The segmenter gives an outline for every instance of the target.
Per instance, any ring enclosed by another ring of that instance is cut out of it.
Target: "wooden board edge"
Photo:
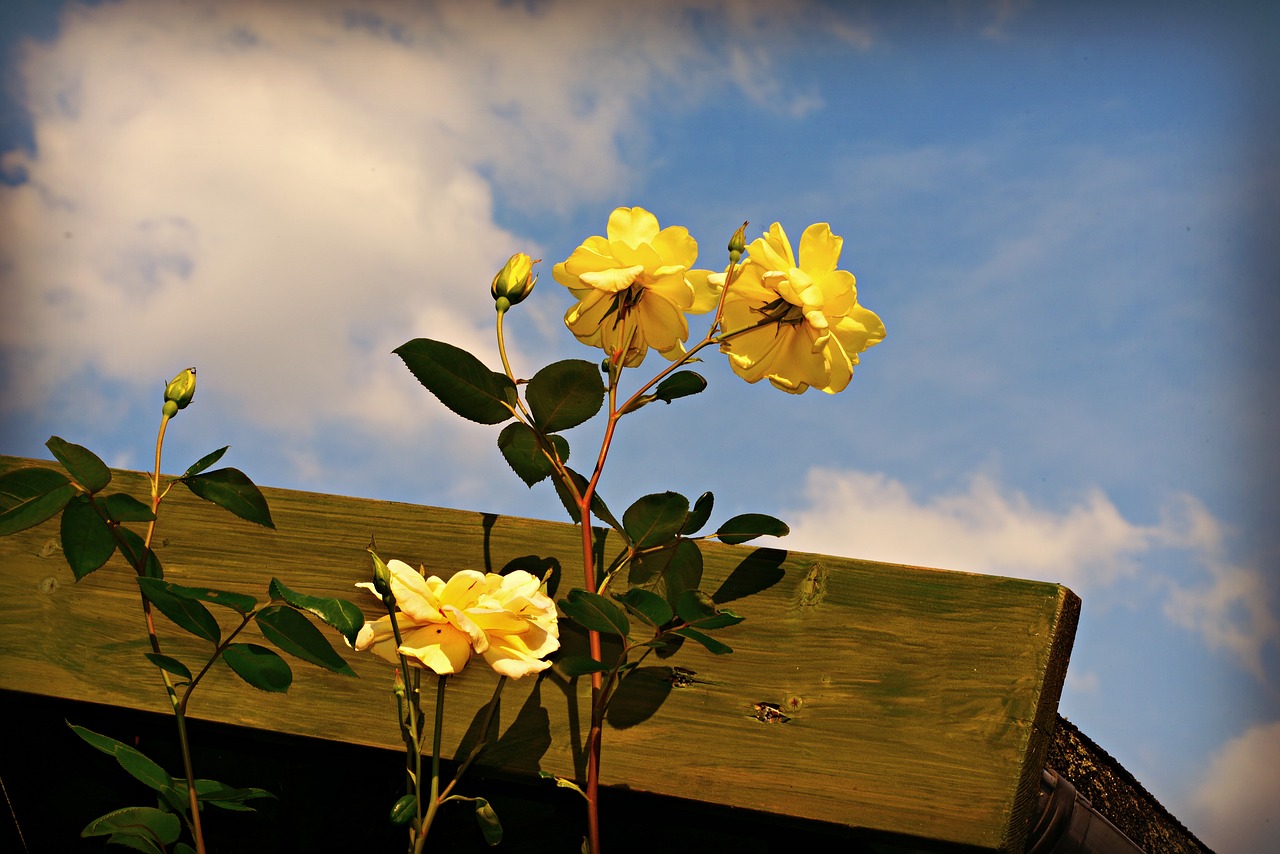
[[[1059,705],[1081,612],[1081,599],[1067,587],[1060,586],[1057,607],[1057,615],[1052,627],[1053,637],[1050,645],[1041,692],[1022,765],[1022,770],[1008,824],[999,850],[1011,854],[1023,854],[1031,819],[1038,801],[1042,774],[1057,726]]]

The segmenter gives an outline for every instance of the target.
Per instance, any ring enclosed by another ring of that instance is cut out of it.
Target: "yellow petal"
[[[469,660],[472,653],[472,647],[468,635],[448,623],[443,623],[412,629],[402,634],[403,642],[399,649],[402,654],[441,675],[447,675],[461,672]]]
[[[833,234],[828,223],[815,223],[807,228],[801,237],[799,261],[802,268],[812,276],[818,278],[837,269],[844,239]]]
[[[609,269],[582,273],[579,278],[583,283],[600,290],[615,293],[625,290],[633,284],[644,272],[644,266],[616,267]]]

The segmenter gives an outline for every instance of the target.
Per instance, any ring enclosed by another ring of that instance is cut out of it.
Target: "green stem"
[[[436,700],[431,767],[430,799],[428,810],[420,826],[413,854],[420,854],[424,849],[426,837],[440,805],[440,760],[445,692],[447,677],[441,674],[437,680],[437,696]]]
[[[190,818],[188,824],[194,841],[197,854],[205,854],[206,848],[204,840],[189,741],[185,724],[185,706],[194,684],[189,686],[180,701],[168,672],[161,669],[162,678],[174,712],[188,789]],[[170,415],[162,413],[155,449],[154,472],[151,478],[151,502],[152,518],[148,525],[144,541],[143,552],[134,568],[139,576],[144,576],[158,517],[158,508],[162,498],[160,488],[162,449]],[[142,594],[141,602],[152,651],[160,655],[161,650],[150,601]]]

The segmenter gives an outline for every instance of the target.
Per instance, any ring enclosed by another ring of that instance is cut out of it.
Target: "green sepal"
[[[181,628],[216,645],[220,642],[221,630],[216,620],[206,607],[198,600],[175,595],[170,590],[171,585],[161,579],[140,576],[137,580],[143,593],[164,615]]]
[[[354,677],[355,673],[348,663],[339,655],[321,632],[301,613],[285,605],[272,605],[263,609],[255,615],[255,620],[264,637],[285,652],[306,661],[336,673]]]
[[[509,377],[491,370],[466,350],[435,340],[419,338],[407,342],[392,352],[400,356],[413,375],[448,408],[460,416],[482,424],[499,424],[511,418],[518,401],[515,386]]]
[[[550,459],[544,454],[533,429],[520,422],[514,422],[504,427],[500,433],[497,442],[499,449],[507,463],[526,485],[531,487],[553,474],[554,468]],[[559,459],[563,463],[569,458],[569,446],[567,440],[558,435],[551,435],[547,438],[552,444]]]
[[[143,655],[154,665],[167,672],[189,682],[192,676],[189,669],[179,660],[163,654],[151,652],[147,652]]]
[[[0,536],[16,533],[44,522],[60,512],[78,491],[61,472],[42,467],[25,467],[0,475]]]
[[[155,520],[155,514],[147,504],[126,493],[114,493],[98,498],[99,505],[111,520],[118,522],[149,522]]]
[[[629,632],[629,622],[624,611],[607,598],[591,591],[575,588],[557,603],[567,616],[586,629],[626,637]]]
[[[206,455],[193,464],[184,472],[183,477],[189,477],[203,472],[219,460],[226,452],[230,446],[225,446]]]
[[[60,523],[60,535],[64,556],[77,581],[103,566],[115,552],[117,544],[110,527],[93,506],[88,495],[80,494],[71,499],[64,508]]]
[[[790,530],[786,524],[777,518],[763,514],[748,513],[735,516],[721,525],[715,535],[721,542],[728,544],[740,544],[764,535],[779,537],[787,535]]]
[[[74,480],[90,493],[95,493],[106,487],[111,481],[110,469],[96,454],[80,445],[67,442],[59,437],[53,435],[45,444],[59,462],[63,465]]]
[[[580,425],[597,414],[602,406],[606,390],[597,366],[589,362],[573,359],[556,362],[539,370],[529,382],[525,394],[526,398],[534,417],[535,424],[546,433],[554,433]]]
[[[247,521],[274,529],[274,525],[265,498],[259,489],[243,472],[233,468],[225,468],[179,478],[196,495],[221,507]]]
[[[623,527],[634,548],[639,549],[653,548],[665,544],[678,536],[684,526],[690,510],[688,499],[677,493],[669,491],[641,497],[623,513]]]
[[[672,400],[700,393],[706,389],[708,384],[705,378],[693,371],[680,371],[664,379],[657,387],[654,392],[654,397],[669,404]]]
[[[115,844],[124,844],[137,850],[161,852],[163,848],[151,847],[136,847],[131,842],[131,838],[141,841],[153,839],[161,845],[166,846],[176,842],[181,833],[181,823],[179,817],[170,812],[153,807],[129,807],[106,814],[89,823],[81,832],[81,838],[110,836]]]
[[[352,646],[364,622],[364,616],[359,607],[344,599],[333,597],[318,597],[296,592],[288,588],[276,578],[272,578],[269,588],[269,594],[273,600],[278,599],[293,607],[311,613],[343,635]]]
[[[292,672],[287,663],[276,653],[268,648],[259,645],[246,643],[238,643],[227,646],[222,653],[223,659],[238,676],[251,686],[271,693],[286,693],[291,684]]]

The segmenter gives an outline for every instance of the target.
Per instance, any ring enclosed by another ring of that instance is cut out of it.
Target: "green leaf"
[[[254,617],[265,638],[287,653],[334,672],[355,677],[355,672],[335,650],[322,633],[309,620],[296,610],[284,605],[273,605],[265,608]]]
[[[222,657],[235,673],[251,686],[267,692],[286,693],[291,684],[292,672],[287,663],[276,652],[257,644],[238,643],[229,645],[223,652]]]
[[[234,788],[220,782],[206,779],[196,779],[195,784],[198,801],[232,811],[254,811],[252,807],[248,807],[244,802],[248,800],[268,798],[275,799],[275,795],[268,791],[260,788]],[[180,787],[184,795],[186,787]]]
[[[688,627],[675,628],[672,633],[692,640],[700,644],[713,654],[718,655],[727,654],[733,651],[731,647],[695,629]]]
[[[745,619],[729,610],[720,610],[709,595],[700,590],[693,589],[682,592],[677,600],[676,611],[680,618],[688,624],[700,630],[706,631],[722,628],[740,623]]]
[[[475,813],[477,822],[487,844],[491,846],[495,846],[501,843],[503,836],[503,829],[496,813],[485,798],[475,798]]]
[[[680,596],[684,591],[698,588],[701,583],[703,572],[703,560],[700,548],[695,542],[682,539],[675,546],[672,557],[662,573],[663,584],[667,601],[674,606]]]
[[[184,473],[183,478],[195,475],[206,470],[221,458],[229,448],[231,446],[225,446],[206,455],[188,468]]]
[[[565,778],[555,775],[549,772],[538,770],[538,776],[543,779],[552,780],[557,787],[565,788],[576,792],[584,798],[589,800],[584,790],[574,782]]]
[[[201,498],[216,504],[243,519],[273,529],[274,525],[265,498],[261,492],[246,475],[234,468],[226,468],[181,478],[191,491]]]
[[[147,659],[156,666],[165,671],[187,681],[191,680],[192,676],[188,668],[180,661],[172,657],[157,653],[151,652],[143,653]]]
[[[635,556],[628,574],[629,584],[650,586],[656,592],[662,593],[673,606],[680,593],[685,590],[696,588],[700,585],[703,571],[703,558],[698,545],[693,541],[681,538],[671,546],[655,551],[646,552]]]
[[[639,499],[623,513],[623,527],[628,537],[636,549],[646,549],[663,545],[678,536],[684,525],[690,510],[688,499],[678,493],[669,492],[647,495]]]
[[[138,583],[143,593],[164,615],[181,628],[216,645],[220,642],[221,632],[219,624],[209,611],[201,602],[176,596],[169,592],[169,584],[158,578],[140,577]]]
[[[89,496],[82,494],[70,499],[63,511],[60,527],[60,534],[64,555],[77,581],[85,577],[105,564],[115,552],[116,541],[109,526],[92,506]]]
[[[555,669],[567,678],[571,678],[597,672],[603,672],[609,669],[607,665],[594,659],[588,655],[565,655],[558,658],[554,665]]]
[[[592,497],[591,510],[596,517],[618,531],[623,531],[623,527],[612,514],[597,491]],[[553,482],[555,489],[570,517],[576,523],[580,522],[574,503],[568,491],[557,477]],[[574,480],[580,493],[585,490],[588,484],[587,479],[577,472],[566,467],[570,477]]]
[[[515,384],[503,374],[492,371],[469,352],[443,342],[420,338],[409,341],[395,350],[415,377],[447,407],[460,416],[482,424],[498,424],[510,419],[517,404]]]
[[[165,854],[164,849],[152,839],[150,830],[139,830],[127,832],[114,833],[109,836],[106,844],[109,846],[113,845],[128,848],[147,854]]]
[[[657,387],[654,392],[654,397],[664,401],[669,404],[672,400],[696,394],[705,390],[708,384],[705,378],[693,371],[680,371],[664,379]]]
[[[740,544],[764,535],[779,537],[789,534],[789,527],[779,519],[768,515],[748,513],[735,516],[721,525],[715,535],[721,542],[728,544]]]
[[[42,467],[19,468],[0,476],[0,536],[12,534],[41,523],[58,514],[78,491],[62,473]]]
[[[91,451],[79,445],[67,442],[59,437],[53,436],[45,443],[58,461],[63,465],[74,480],[91,493],[95,493],[106,487],[111,482],[111,473],[105,463]]]
[[[272,578],[269,588],[269,594],[273,600],[277,599],[282,600],[292,607],[309,612],[340,633],[354,646],[356,638],[365,621],[361,609],[349,601],[339,598],[313,596],[296,592],[288,588],[276,578]]]
[[[503,428],[498,437],[498,447],[508,464],[527,486],[531,487],[552,474],[554,470],[552,463],[543,452],[537,441],[536,433],[528,426],[519,422],[515,422]],[[548,437],[562,463],[569,458],[569,446],[567,440],[557,434]]]
[[[646,622],[655,627],[660,626],[670,621],[673,616],[673,609],[662,596],[642,588],[632,588],[624,594],[614,597],[626,607],[628,611],[640,617]]]
[[[406,794],[398,799],[392,808],[389,817],[392,824],[398,826],[403,826],[416,819],[417,807],[417,797],[412,794]]]
[[[99,504],[107,515],[115,522],[150,522],[156,518],[150,507],[145,503],[125,493],[114,493],[99,499]]]
[[[249,595],[209,588],[197,587],[192,587],[164,582],[159,582],[169,594],[180,599],[203,602],[207,602],[232,609],[243,616],[249,614],[257,605],[257,599]]]
[[[693,535],[704,526],[708,520],[713,509],[714,495],[709,491],[703,493],[695,502],[691,511],[682,528],[681,533],[687,535]]]
[[[574,588],[558,604],[565,614],[586,629],[626,637],[629,631],[629,622],[624,611],[607,598],[596,593]]]
[[[526,399],[532,411],[536,425],[548,434],[578,426],[596,415],[602,407],[605,390],[598,365],[584,360],[564,360],[547,366],[536,373],[527,386]]]
[[[163,573],[160,563],[153,550],[148,550],[142,537],[130,529],[121,526],[115,529],[116,536],[125,541],[121,548],[121,553],[135,570],[140,570],[142,575],[149,578],[161,578]],[[144,565],[139,567],[138,558],[146,552],[146,560]]]
[[[114,811],[96,819],[81,831],[81,838],[122,835],[128,837],[151,838],[163,845],[174,844],[181,832],[181,820],[172,813],[153,807],[131,807]],[[135,850],[151,850],[143,847]],[[115,840],[127,845],[123,840]]]
[[[134,748],[106,736],[76,725],[68,724],[75,733],[94,748],[115,758],[119,765],[133,777],[157,792],[162,792],[173,789],[174,780],[163,768]]]

